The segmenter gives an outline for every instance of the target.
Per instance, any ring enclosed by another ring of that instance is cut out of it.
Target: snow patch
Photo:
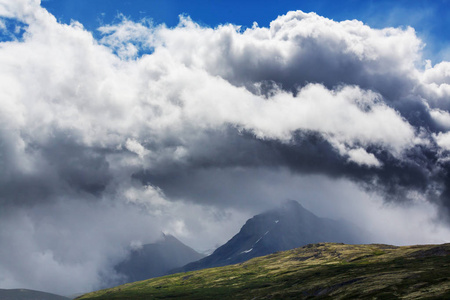
[[[251,252],[253,249],[254,248],[249,248],[251,249],[243,251],[239,254],[247,253]]]
[[[253,245],[254,246],[266,235],[270,232],[268,230],[264,235],[257,240]]]

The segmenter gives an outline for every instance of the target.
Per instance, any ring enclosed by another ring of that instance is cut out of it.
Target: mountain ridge
[[[162,238],[154,243],[146,244],[139,248],[131,250],[129,256],[124,260],[115,266],[115,270],[120,274],[126,277],[122,283],[137,281],[165,275],[167,275],[168,271],[174,268],[182,266],[189,262],[203,258],[204,256],[183,243],[173,236],[169,234],[162,233]]]
[[[233,265],[175,274],[120,286],[83,295],[79,300],[150,299],[308,299],[318,297],[328,299],[450,299],[450,244],[434,245],[395,246],[383,244],[351,245],[337,243],[319,243],[307,245],[303,247],[255,258],[245,262]]]
[[[25,289],[0,289],[0,299],[3,300],[69,300],[70,298],[55,294],[35,290]]]
[[[362,236],[360,230],[353,227],[348,223],[344,221],[339,221],[318,217],[306,209],[295,200],[286,200],[278,207],[254,216],[246,221],[238,233],[234,236],[226,243],[217,249],[210,255],[197,261],[188,264],[182,267],[171,270],[171,274],[179,272],[196,270],[233,264],[243,262],[252,258],[299,247],[308,244],[322,242],[340,242],[352,244],[368,242]]]

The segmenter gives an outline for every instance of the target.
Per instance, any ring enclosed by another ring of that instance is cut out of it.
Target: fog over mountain
[[[120,274],[124,275],[123,279],[113,284],[112,286],[129,282],[139,281],[155,277],[167,275],[169,271],[175,268],[180,267],[186,264],[200,259],[204,257],[204,255],[198,253],[191,248],[185,245],[173,236],[163,234],[162,238],[154,243],[142,245],[134,245],[126,259],[115,266],[115,270]]]
[[[353,224],[344,221],[340,221],[324,218],[319,218],[301,206],[297,201],[291,200],[285,202],[280,206],[263,213],[254,216],[245,223],[237,234],[225,244],[218,248],[210,255],[197,261],[189,263],[181,268],[177,268],[171,271],[171,273],[183,272],[215,267],[239,263],[246,261],[252,258],[292,249],[315,243],[329,242],[353,244],[361,244],[366,243],[373,239],[368,232],[362,230]]]
[[[397,244],[438,243],[449,241],[450,233],[450,61],[432,62],[423,53],[426,46],[412,27],[373,28],[359,20],[335,21],[312,12],[290,11],[277,17],[267,26],[241,27],[237,24],[226,24],[211,28],[183,15],[176,27],[153,24],[147,20],[134,21],[122,15],[112,24],[104,24],[92,33],[75,20],[65,25],[41,6],[40,0],[0,0],[0,287],[43,290],[65,295],[92,290],[121,277],[113,267],[126,258],[130,245],[153,243],[162,231],[175,236],[182,242],[198,251],[214,248],[230,239],[247,219],[288,199],[295,199],[317,216],[350,221],[374,234],[373,242]]]

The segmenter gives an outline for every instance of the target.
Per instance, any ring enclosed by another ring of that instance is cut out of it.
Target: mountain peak
[[[344,222],[318,217],[306,209],[298,202],[294,200],[285,200],[278,207],[257,215],[248,220],[237,234],[225,244],[217,249],[210,255],[196,262],[189,264],[182,268],[183,271],[187,271],[226,265],[243,262],[251,258],[265,255],[280,251],[291,249],[314,243],[325,242],[354,243],[359,243],[363,242],[358,230],[356,230]]]
[[[282,208],[294,208],[292,207],[299,208],[303,208],[303,207],[298,201],[290,199],[287,199],[283,201],[281,205]]]
[[[115,266],[117,272],[125,276],[127,282],[136,281],[166,275],[168,271],[174,268],[182,266],[190,262],[195,261],[204,257],[204,255],[200,254],[180,241],[172,235],[163,233],[162,234],[161,238],[154,243],[142,245],[139,249],[131,251],[126,259]]]
[[[306,209],[297,201],[287,199],[289,200],[285,200],[276,208],[272,210],[282,212],[289,214],[302,214],[306,213],[308,214],[312,214],[311,212]]]

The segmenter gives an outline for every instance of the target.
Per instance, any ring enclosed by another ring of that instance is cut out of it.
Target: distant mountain
[[[325,218],[320,218],[304,208],[297,201],[289,200],[283,203],[280,207],[255,216],[247,221],[238,234],[222,246],[218,248],[210,255],[198,261],[190,263],[181,268],[172,270],[171,273],[196,270],[233,264],[243,262],[255,257],[262,256],[276,252],[292,249],[313,243],[326,242],[334,242],[352,244],[368,242],[361,230],[349,223],[344,221],[337,221]]]
[[[162,239],[155,243],[143,245],[140,249],[132,250],[131,251],[127,259],[115,266],[116,271],[126,276],[126,282],[132,282],[165,275],[167,274],[169,270],[182,266],[190,262],[198,260],[205,256],[187,246],[171,235],[164,235],[163,233]]]
[[[3,300],[69,300],[70,298],[65,297],[54,294],[39,291],[24,289],[0,289],[0,299]]]

